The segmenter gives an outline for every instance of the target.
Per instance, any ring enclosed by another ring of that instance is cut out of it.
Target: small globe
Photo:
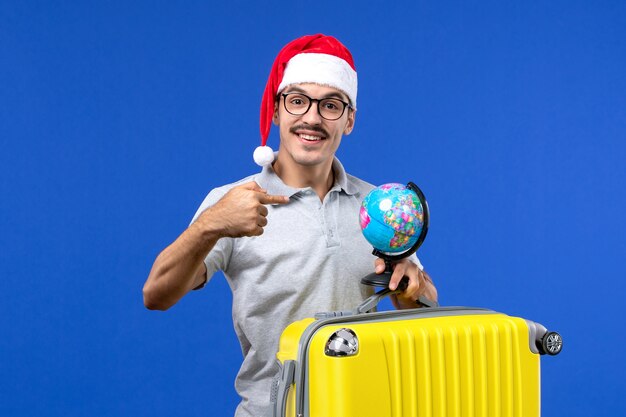
[[[361,205],[359,219],[363,235],[374,248],[382,252],[397,254],[409,250],[417,241],[424,226],[424,209],[420,200],[416,193],[402,184],[396,183],[388,183],[374,189],[366,196]]]

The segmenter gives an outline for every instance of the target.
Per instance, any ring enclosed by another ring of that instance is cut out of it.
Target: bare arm
[[[189,228],[182,233],[176,240],[159,254],[154,263],[143,289],[144,304],[149,309],[166,310],[177,302],[191,290],[204,282],[206,271],[204,259],[217,242],[220,236],[217,230],[208,229],[204,230],[194,222]]]
[[[263,228],[267,223],[268,211],[264,204],[277,204],[289,202],[288,197],[267,195],[254,181],[233,188],[213,206],[203,212],[194,223],[187,228],[177,239],[157,256],[143,289],[144,304],[149,309],[166,310],[176,303],[191,290],[204,282],[206,271],[204,260],[220,238],[227,237],[257,236],[263,234]],[[231,214],[237,212],[237,217]]]

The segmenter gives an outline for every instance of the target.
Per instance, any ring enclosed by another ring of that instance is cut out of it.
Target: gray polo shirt
[[[360,278],[374,271],[374,257],[371,253],[372,249],[362,235],[358,221],[360,203],[374,186],[346,173],[339,159],[333,161],[335,183],[322,202],[311,188],[298,189],[286,186],[270,167],[264,167],[261,173],[249,176],[237,182],[212,190],[199,208],[194,218],[217,201],[234,186],[254,180],[270,194],[290,196],[288,204],[268,206],[268,223],[260,237],[221,238],[205,260],[208,279],[218,270],[222,270],[233,293],[232,313],[235,331],[240,342],[244,359],[234,385],[242,399],[237,409],[236,417],[270,416],[270,393],[271,381],[278,369],[275,357],[280,336],[285,327],[294,321],[313,316],[316,312],[352,309],[374,291],[360,283]]]

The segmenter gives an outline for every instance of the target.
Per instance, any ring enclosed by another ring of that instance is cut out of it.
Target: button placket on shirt
[[[339,242],[337,230],[337,219],[336,219],[334,203],[336,200],[335,192],[329,192],[321,205],[320,210],[322,225],[325,234],[327,245],[327,247],[332,247],[339,246]]]
[[[317,207],[317,213],[318,223],[322,233],[326,241],[327,248],[339,246],[339,241],[337,227],[337,221],[335,213],[336,209],[334,206],[336,199],[335,192],[331,191],[327,194],[323,202],[319,200],[318,196],[312,189],[309,188],[300,190],[299,194],[300,194],[302,203],[309,207],[313,206]]]

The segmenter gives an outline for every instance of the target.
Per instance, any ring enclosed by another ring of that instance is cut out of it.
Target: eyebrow
[[[332,98],[337,98],[344,101],[349,102],[349,99],[339,92],[331,92],[321,97],[321,99]],[[309,93],[303,89],[296,86],[291,86],[286,89],[285,93],[297,92],[298,93],[307,94],[307,95],[311,93]]]

